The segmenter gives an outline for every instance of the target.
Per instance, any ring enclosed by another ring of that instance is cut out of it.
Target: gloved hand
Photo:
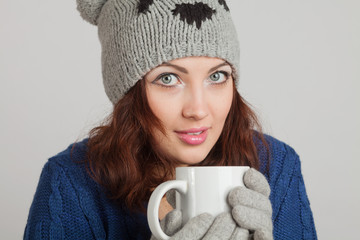
[[[243,233],[247,231],[250,233],[248,238],[239,238],[242,239],[267,240],[272,240],[273,238],[272,232],[273,228],[272,219],[272,210],[271,203],[269,199],[270,191],[270,187],[265,177],[260,172],[253,168],[250,168],[244,175],[244,185],[247,187],[236,187],[228,194],[228,201],[232,208],[232,216]]]
[[[212,215],[205,213],[199,215],[191,219],[181,229],[182,219],[182,215],[181,211],[175,209],[167,214],[164,219],[162,219],[160,223],[161,227],[165,233],[169,236],[171,236],[170,240],[192,240],[201,239],[205,240],[228,239],[246,239],[244,238],[238,238],[244,235],[244,231],[236,226],[236,222],[232,219],[231,213],[223,213],[219,215],[214,219]],[[169,191],[166,195],[168,202],[175,208],[175,191]],[[157,240],[153,235],[150,240]],[[248,236],[248,232],[245,232],[246,236]]]
[[[183,228],[181,228],[182,216],[181,211],[177,210],[173,210],[165,216],[165,217],[160,223],[161,227],[165,233],[169,236],[171,236],[170,240],[196,240],[200,239],[205,240],[218,240],[223,239],[240,240],[245,239],[249,236],[248,232],[244,232],[244,229],[238,228],[230,213],[226,212],[219,215],[214,219],[213,216],[207,213],[204,213],[192,218],[187,222]],[[150,240],[157,240],[153,235]]]

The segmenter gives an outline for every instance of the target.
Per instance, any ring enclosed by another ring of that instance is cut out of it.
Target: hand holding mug
[[[237,227],[235,222],[229,212],[225,212],[219,215],[215,218],[211,215],[207,213],[203,213],[197,216],[192,218],[182,227],[182,215],[181,211],[175,209],[166,215],[166,217],[162,220],[160,224],[162,229],[166,235],[171,236],[169,239],[174,240],[196,240],[203,239],[201,240],[228,239],[233,239],[231,237]],[[152,234],[151,240],[161,240],[156,238]]]
[[[272,210],[271,203],[269,199],[270,191],[270,187],[265,177],[259,172],[253,168],[250,168],[244,175],[244,183],[246,187],[241,186],[236,188],[231,191],[228,197],[228,201],[232,208],[232,214],[233,218],[237,223],[240,228],[254,233],[253,236],[250,235],[249,239],[260,240],[272,240],[273,238],[272,232],[273,228],[272,221]]]
[[[160,202],[165,193],[172,189],[177,189],[176,200],[177,211],[180,211],[182,223],[180,225],[185,229],[192,224],[197,225],[197,219],[202,219],[202,214],[207,212],[211,216],[216,216],[214,222],[210,221],[211,229],[209,225],[204,229],[214,234],[230,224],[222,224],[228,220],[233,223],[232,225],[235,229],[236,225],[230,214],[231,208],[227,202],[227,198],[230,191],[237,186],[244,186],[243,181],[243,175],[250,168],[242,166],[228,167],[227,166],[217,167],[184,167],[176,168],[176,180],[169,181],[161,184],[155,189],[150,198],[148,206],[148,220],[150,228],[154,236],[158,239],[171,239],[168,235],[164,233],[159,223],[158,214]]]
[[[236,223],[233,219],[230,212],[224,212],[216,217],[215,219],[209,214],[205,213],[197,216],[191,219],[187,222],[182,229],[182,215],[181,211],[175,209],[175,190],[171,190],[166,193],[166,198],[168,202],[174,209],[174,210],[168,213],[165,218],[161,220],[160,224],[162,229],[166,235],[171,236],[170,240],[195,240],[199,239],[206,240],[222,239],[237,240],[249,240],[249,230],[239,228]],[[158,240],[152,234],[151,240]]]
[[[245,172],[243,179],[246,187],[236,187],[231,190],[228,196],[228,201],[232,208],[232,217],[227,211],[221,214],[212,221],[212,216],[207,214],[202,214],[193,218],[181,229],[182,216],[180,210],[174,210],[167,215],[161,222],[162,228],[166,234],[172,236],[171,239],[214,239],[247,240],[251,239],[258,240],[269,240],[273,239],[272,232],[272,221],[271,216],[272,212],[271,203],[268,198],[270,194],[270,187],[265,177],[255,169],[252,168]],[[175,208],[175,190],[167,192],[166,196],[170,204]],[[200,231],[194,232],[192,229],[197,229]],[[150,239],[155,240],[154,236]]]

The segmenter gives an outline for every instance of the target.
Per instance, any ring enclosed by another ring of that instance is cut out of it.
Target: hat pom
[[[94,25],[97,25],[97,21],[100,14],[101,10],[103,6],[107,1],[108,0],[76,0],[77,2],[77,9],[80,13],[81,17],[85,20]]]

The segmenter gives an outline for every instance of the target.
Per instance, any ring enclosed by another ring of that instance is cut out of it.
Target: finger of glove
[[[255,230],[254,236],[254,240],[273,240],[273,236],[272,231],[268,231],[261,229],[256,231]]]
[[[249,231],[247,229],[236,227],[233,233],[229,239],[230,240],[248,240],[249,238]]]
[[[176,190],[174,189],[169,190],[166,194],[166,197],[167,201],[172,207],[173,208],[175,209],[176,207]]]
[[[209,229],[206,234],[202,239],[205,240],[211,240],[228,239],[230,238],[236,227],[236,223],[229,212],[224,212],[217,216]]]
[[[160,221],[160,225],[166,235],[171,236],[173,235],[181,229],[182,221],[182,212],[178,210],[175,209],[170,212]]]
[[[260,210],[248,207],[247,206],[237,205],[232,210],[232,215],[234,219],[240,227],[250,230],[255,230],[271,231],[272,229],[272,221],[271,216],[270,216],[266,213]]]
[[[238,205],[248,206],[249,207],[261,210],[265,212],[270,215],[272,214],[272,208],[270,200],[262,194],[242,186],[241,187],[237,187],[232,190],[229,194],[228,197],[228,201],[231,206],[234,207]]]
[[[255,169],[253,168],[251,168],[247,171],[246,171],[243,178],[245,186],[250,189],[260,193],[268,197],[270,196],[270,187],[267,180],[264,175]]]
[[[171,240],[193,240],[202,239],[202,238],[206,233],[213,222],[214,220],[213,216],[207,213],[204,213],[190,219],[181,230],[176,233],[172,238],[171,236]]]

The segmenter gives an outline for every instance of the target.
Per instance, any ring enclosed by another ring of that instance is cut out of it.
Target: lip
[[[199,128],[194,128],[186,130],[180,131],[175,131],[180,139],[181,140],[186,143],[190,145],[198,145],[202,143],[206,140],[208,133],[208,127],[203,127]],[[202,132],[201,134],[197,135],[189,135],[189,133],[196,133],[198,132]]]
[[[184,134],[190,133],[194,133],[202,131],[205,131],[209,129],[209,127],[202,127],[198,128],[192,128],[187,130],[177,131],[174,132],[178,133],[186,133]]]

